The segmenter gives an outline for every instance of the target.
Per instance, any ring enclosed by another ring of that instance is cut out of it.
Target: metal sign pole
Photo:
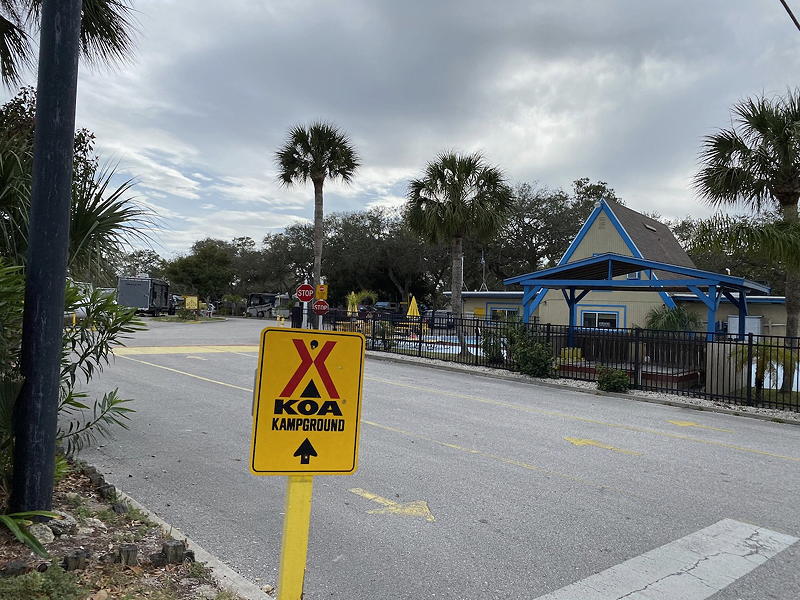
[[[278,600],[301,600],[303,596],[303,591],[307,554],[312,498],[313,476],[288,476],[280,566],[277,585],[278,589]]]

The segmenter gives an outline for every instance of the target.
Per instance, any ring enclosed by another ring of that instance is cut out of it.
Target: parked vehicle
[[[396,302],[380,301],[382,302],[375,302],[373,306],[376,311],[383,313],[398,313],[400,310],[400,305]]]
[[[137,313],[144,313],[156,316],[163,312],[168,312],[170,308],[169,284],[165,281],[159,279],[149,278],[119,277],[117,291],[117,301],[119,305],[137,309]]]
[[[248,298],[245,316],[261,318],[274,316],[279,294],[275,293],[251,293]]]

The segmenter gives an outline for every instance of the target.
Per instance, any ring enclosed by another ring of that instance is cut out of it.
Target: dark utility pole
[[[59,394],[65,282],[68,250],[78,62],[82,0],[44,0],[42,4],[31,202],[29,228],[21,365],[24,384],[14,412],[15,444],[11,512],[51,509],[52,504],[55,445]]]

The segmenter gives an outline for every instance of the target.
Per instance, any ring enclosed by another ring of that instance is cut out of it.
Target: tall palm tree
[[[346,183],[350,183],[356,170],[360,166],[359,158],[348,137],[333,124],[322,122],[315,122],[307,127],[295,126],[289,132],[288,138],[276,153],[276,162],[279,172],[278,177],[281,183],[287,186],[312,181],[314,188],[315,209],[314,214],[314,252],[313,283],[315,287],[320,284],[323,240],[323,187],[326,179],[340,179]]]
[[[452,290],[451,301],[453,314],[457,321],[463,314],[461,294],[463,283],[463,241],[466,236],[487,239],[492,237],[504,223],[513,203],[513,194],[500,169],[488,165],[480,153],[463,155],[450,151],[442,153],[432,162],[428,163],[423,178],[410,181],[407,196],[406,218],[412,230],[431,243],[449,242],[451,249],[452,271]],[[468,353],[462,330],[458,330],[462,354]]]
[[[84,56],[93,62],[112,62],[126,57],[132,49],[132,9],[128,0],[82,0],[82,9],[81,46]],[[23,69],[33,63],[32,38],[30,33],[38,29],[41,12],[41,0],[0,0],[0,78],[4,84],[8,86],[19,83]]]
[[[764,96],[749,98],[738,103],[732,109],[732,126],[704,139],[701,155],[701,168],[695,178],[695,185],[701,196],[713,206],[743,206],[758,214],[770,209],[779,210],[784,229],[797,227],[799,222],[798,205],[800,198],[800,89],[788,90],[786,97],[768,98]],[[800,269],[786,261],[786,283],[787,337],[797,337],[800,332]],[[790,391],[793,373],[785,373],[783,391]]]

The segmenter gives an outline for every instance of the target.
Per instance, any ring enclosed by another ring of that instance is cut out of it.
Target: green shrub
[[[196,320],[197,316],[196,311],[183,308],[177,309],[176,315],[179,319],[184,320]]]
[[[0,600],[83,600],[89,592],[78,584],[77,576],[73,573],[69,573],[57,566],[51,566],[45,573],[33,572],[14,577],[0,579]]]
[[[600,367],[598,370],[597,388],[602,391],[613,392],[627,392],[630,386],[629,375],[624,371],[607,367]]]
[[[503,335],[499,332],[492,329],[488,329],[483,334],[481,341],[481,347],[485,358],[488,364],[501,365],[505,362],[505,346],[507,342]]]
[[[515,370],[530,376],[546,378],[555,377],[556,362],[551,345],[537,340],[532,331],[523,325],[509,329],[508,337],[509,351]]]

